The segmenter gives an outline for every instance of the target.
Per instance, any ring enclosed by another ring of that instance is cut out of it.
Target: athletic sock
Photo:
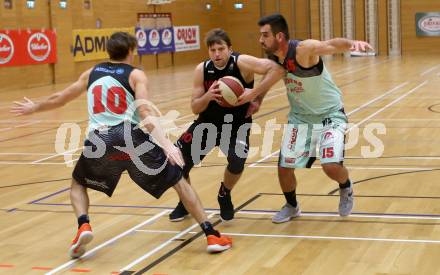
[[[204,232],[206,236],[210,235],[214,235],[218,237],[220,237],[220,233],[216,230],[214,229],[212,224],[208,221],[206,221],[202,223],[201,222],[200,226]]]
[[[79,217],[78,218],[78,227],[79,229],[82,225],[82,224],[86,223],[90,223],[90,222],[89,218],[87,214],[84,214]]]
[[[296,192],[296,190],[289,192],[283,192],[284,195],[287,202],[288,203],[292,206],[295,207],[297,207]]]
[[[339,183],[339,188],[342,189],[349,188],[351,186],[351,182],[350,179],[346,179],[348,180],[343,184]]]
[[[227,196],[230,195],[231,190],[226,187],[225,186],[223,182],[221,182],[221,185],[218,192],[218,196],[221,197]]]

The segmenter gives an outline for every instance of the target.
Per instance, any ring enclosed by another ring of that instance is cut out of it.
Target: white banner
[[[175,50],[176,52],[185,51],[196,50],[200,49],[200,35],[199,26],[174,26],[174,32]]]

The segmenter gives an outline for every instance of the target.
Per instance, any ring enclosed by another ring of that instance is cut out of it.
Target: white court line
[[[34,156],[46,156],[53,155],[53,153],[32,153],[16,152],[0,152],[0,155],[17,155]],[[67,155],[81,155],[79,154],[64,154]]]
[[[223,235],[230,236],[252,237],[275,238],[282,238],[305,239],[313,239],[336,240],[343,240],[366,241],[392,242],[417,243],[432,243],[436,244],[440,243],[440,240],[404,239],[382,238],[357,237],[330,236],[324,236],[302,235],[295,235],[273,234],[250,234],[240,233],[224,232]],[[179,231],[153,230],[139,230],[137,231],[148,233],[166,233],[173,234]],[[195,234],[198,232],[187,232],[190,234]]]
[[[84,148],[84,146],[80,147],[78,147],[78,148],[63,152],[64,153],[59,153],[40,159],[36,160],[30,163],[31,164],[36,164],[49,159],[54,158],[58,156],[65,155],[69,155],[66,153],[72,153]]]
[[[278,154],[279,152],[279,150],[278,150],[274,152],[257,161],[258,162],[255,162],[249,165],[248,167],[261,167],[261,166],[258,166],[259,163],[263,162],[268,159]],[[263,166],[262,167],[266,167],[267,166]]]
[[[143,226],[153,222],[171,211],[169,210],[164,210],[151,218],[131,228],[126,231],[107,241],[97,246],[91,250],[87,252],[81,257],[80,258],[69,261],[59,266],[47,273],[45,274],[48,275],[54,274],[56,273],[67,268],[68,268],[80,260],[86,258],[94,253],[99,250],[109,245],[119,239],[129,234],[130,234]]]
[[[196,227],[200,225],[196,223],[192,225],[186,229],[182,231],[177,231],[178,234],[169,239],[142,256],[137,259],[126,266],[120,269],[120,273],[126,271],[130,269],[134,266],[151,256],[153,255],[168,245],[171,244],[174,240],[179,238],[183,236],[192,230]],[[208,219],[212,217],[215,214],[213,213],[209,215],[208,214]]]
[[[389,107],[395,104],[407,96],[411,94],[421,87],[425,85],[430,81],[427,80],[425,81],[414,88],[412,89],[408,92],[402,95],[388,104],[372,114],[361,121],[357,123],[348,129],[346,132],[347,133],[352,129],[367,121],[373,117],[380,113]]]
[[[398,219],[421,220],[440,220],[440,217],[430,216],[418,216],[410,215],[394,214],[390,215],[380,214],[349,214],[348,218],[375,219]],[[347,219],[347,217],[340,217],[340,215],[336,213],[306,213],[302,212],[300,217],[334,217],[342,219]],[[272,215],[278,212],[278,210],[268,211],[259,211],[244,210],[236,212],[240,214],[255,215]]]
[[[347,116],[351,116],[350,115],[355,113],[377,101],[401,88],[409,84],[409,82],[405,82],[393,88],[380,96],[379,96],[356,108],[348,113],[347,112]]]
[[[361,110],[371,104],[381,99],[385,96],[399,89],[404,86],[405,86],[410,82],[406,82],[402,83],[381,95],[371,100],[357,108],[347,113],[347,116],[349,116]],[[279,150],[276,151],[251,164],[247,167],[255,167],[260,163],[273,156],[279,153]],[[348,133],[350,130],[350,129],[346,132]]]
[[[354,72],[358,72],[367,69],[376,65],[388,62],[390,61],[388,59],[376,63],[370,64],[364,65],[366,66],[356,67],[356,69],[350,68],[344,69],[348,72],[343,72],[344,71],[343,69],[341,74],[337,72],[332,74],[335,76],[336,76],[340,77]]]
[[[43,121],[39,120],[35,120],[37,121],[29,122],[22,124],[11,127],[0,129],[0,133],[1,132],[9,131],[14,129],[23,127],[34,124],[40,123]]]
[[[368,167],[348,166],[344,166],[348,169],[355,170],[392,170],[413,171],[430,171],[434,169],[440,169],[440,167],[433,167],[429,168],[423,167]],[[251,167],[254,168],[275,168],[279,166],[273,165],[255,165]],[[322,169],[322,167],[320,166],[312,166],[311,169]]]
[[[60,120],[38,120],[34,119],[24,120],[19,119],[21,120],[0,120],[0,124],[3,123],[10,123],[27,122],[31,123],[40,122],[74,122],[81,122],[77,120],[64,120],[66,119]]]
[[[396,159],[415,160],[436,160],[440,159],[440,157],[436,156],[395,156],[375,158],[366,158],[362,156],[346,156],[345,159],[373,159],[377,160],[382,159]]]
[[[437,65],[421,73],[420,72],[420,76],[423,76],[431,72],[440,67],[440,63],[439,65]]]
[[[0,165],[66,165],[66,163],[64,162],[50,162],[38,163],[22,162],[4,161],[0,161]]]

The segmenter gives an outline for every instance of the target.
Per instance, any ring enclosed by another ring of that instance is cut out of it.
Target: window
[[[66,9],[67,7],[67,0],[60,0],[59,3],[59,7],[62,9]]]
[[[234,3],[234,8],[237,9],[243,9],[244,6],[243,3]]]
[[[27,8],[30,9],[34,9],[35,7],[35,0],[27,0],[26,3]]]
[[[4,9],[12,9],[13,7],[13,5],[12,0],[4,0]]]

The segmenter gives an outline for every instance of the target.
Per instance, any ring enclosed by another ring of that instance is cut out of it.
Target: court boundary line
[[[161,217],[170,212],[169,210],[163,210],[163,211],[159,213],[147,220],[121,233],[111,239],[104,242],[99,245],[88,251],[82,256],[79,258],[71,260],[51,270],[50,272],[46,273],[46,275],[51,275],[63,270],[71,267],[72,266],[81,259],[84,259],[92,255],[97,251],[111,244],[121,238],[132,233],[133,232],[137,229],[143,226],[154,222]]]
[[[276,234],[262,234],[244,233],[224,232],[223,234],[227,236],[235,236],[252,237],[275,238],[283,238],[306,239],[313,239],[336,240],[344,240],[367,241],[372,241],[393,242],[416,243],[420,243],[425,244],[427,243],[440,244],[440,240],[434,240],[412,239],[407,239],[385,238],[361,237],[355,237],[333,236],[306,235],[298,235]],[[162,230],[136,230],[136,232],[147,233],[169,234],[173,234],[180,231]],[[191,231],[187,234],[195,234],[198,232]]]

